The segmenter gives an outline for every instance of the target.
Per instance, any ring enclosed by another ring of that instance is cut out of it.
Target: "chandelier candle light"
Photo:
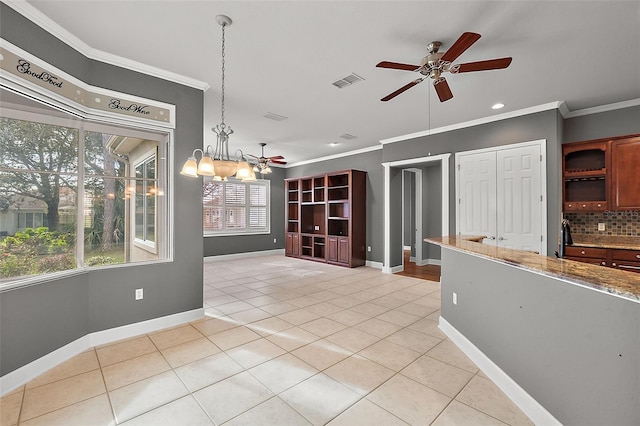
[[[209,144],[204,151],[198,148],[194,150],[192,156],[190,156],[184,164],[180,174],[191,177],[206,176],[210,176],[216,181],[226,181],[230,177],[234,176],[243,181],[255,181],[256,177],[255,173],[244,156],[244,154],[241,150],[237,150],[236,155],[239,151],[240,155],[238,160],[230,159],[228,147],[229,137],[233,132],[231,128],[225,124],[225,30],[226,26],[231,25],[232,21],[228,16],[222,15],[216,15],[216,21],[222,26],[222,74],[221,107],[221,123],[215,126],[212,130],[217,136],[217,140],[215,150]],[[200,152],[201,158],[199,162],[196,160],[196,152]]]

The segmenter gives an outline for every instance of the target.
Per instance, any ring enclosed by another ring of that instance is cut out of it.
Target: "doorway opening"
[[[424,238],[430,236],[449,235],[449,162],[451,154],[447,154],[383,163],[385,174],[385,219],[384,223],[385,249],[383,272],[388,273],[404,272],[405,267],[414,264],[418,267],[427,266],[439,266],[439,247],[423,242]],[[422,227],[416,227],[415,241],[417,250],[409,254],[409,261],[414,254],[415,262],[405,262],[403,236],[402,187],[402,176],[405,170],[411,172],[415,169],[421,170],[424,176],[425,170],[430,169],[435,175],[430,174],[431,178],[419,179],[422,184],[427,183],[419,193],[421,200],[416,203],[423,211],[427,209],[429,214],[425,215],[421,213],[415,215]]]

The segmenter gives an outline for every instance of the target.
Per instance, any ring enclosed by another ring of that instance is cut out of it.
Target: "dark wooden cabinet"
[[[366,172],[354,170],[348,170],[320,175],[286,180],[287,202],[287,216],[285,220],[287,229],[285,252],[287,256],[298,257],[351,267],[362,266],[366,261]],[[291,246],[294,246],[293,237],[294,233],[299,239],[299,252],[296,254],[293,248],[289,249],[289,239],[291,234]]]
[[[610,141],[599,141],[579,142],[562,145],[563,157],[563,211],[583,211],[587,212],[596,211],[604,211],[608,209],[608,188],[607,173],[610,161],[609,154]]]
[[[565,249],[566,258],[572,260],[579,261],[591,264],[604,266],[608,266],[607,259],[607,249],[602,248],[584,247],[577,247],[567,246]]]
[[[614,249],[610,249],[611,257],[611,266],[617,268],[628,271],[635,272],[640,272],[640,250],[632,250]]]
[[[609,210],[619,211],[626,210],[640,210],[640,180],[637,176],[640,163],[640,135],[633,135],[590,141],[571,143],[562,145],[563,160],[562,164],[563,190],[563,212],[599,212]]]
[[[565,250],[567,260],[568,259],[597,265],[606,266],[632,272],[640,273],[640,250],[618,249],[595,247],[584,247],[568,246]]]
[[[299,239],[300,235],[297,233],[290,232],[286,233],[285,248],[285,254],[289,256],[300,256],[300,243]]]
[[[640,210],[640,136],[617,139],[611,142],[611,191],[610,210]]]

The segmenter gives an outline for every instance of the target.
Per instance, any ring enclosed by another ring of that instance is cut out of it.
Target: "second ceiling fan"
[[[464,32],[447,52],[439,52],[442,43],[438,41],[431,42],[428,46],[428,55],[424,57],[419,65],[414,65],[385,61],[378,63],[376,67],[420,72],[424,77],[416,79],[397,90],[382,98],[381,101],[388,101],[421,82],[427,78],[431,78],[436,92],[441,102],[445,102],[453,97],[450,87],[442,74],[446,72],[455,73],[462,73],[507,68],[513,59],[509,57],[452,65],[453,62],[482,36],[476,33]]]
[[[256,159],[257,163],[254,167],[254,171],[263,174],[271,173],[271,169],[269,163],[284,165],[287,163],[282,155],[273,156],[265,157],[264,152],[264,147],[268,144],[264,143],[259,143],[262,149],[260,157],[254,155],[248,154],[247,155]]]

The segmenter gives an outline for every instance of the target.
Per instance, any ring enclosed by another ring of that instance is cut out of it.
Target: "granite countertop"
[[[490,259],[548,276],[588,287],[640,303],[640,274],[574,261],[541,255],[531,252],[502,248],[477,242],[484,237],[472,236],[446,236],[425,238],[425,241],[447,248],[472,254]]]
[[[614,249],[640,250],[640,237],[622,236],[598,235],[589,235],[577,234],[572,236],[573,242],[572,246],[581,247],[609,248]]]

